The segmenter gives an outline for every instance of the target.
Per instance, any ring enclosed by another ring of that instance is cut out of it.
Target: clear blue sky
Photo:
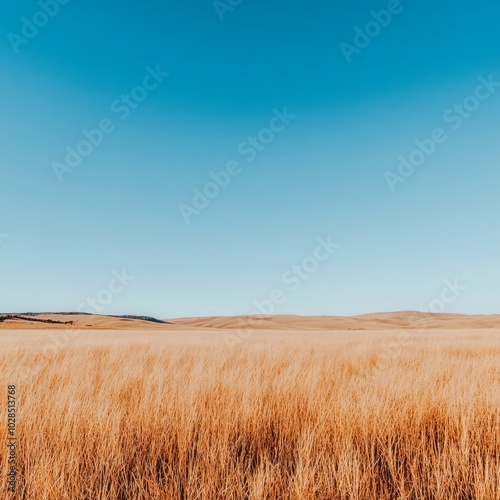
[[[462,122],[446,111],[475,94],[480,76],[500,81],[500,8],[497,2],[480,0],[474,2],[403,0],[379,35],[354,45],[355,27],[363,30],[376,11],[388,8],[388,1],[316,2],[245,0],[219,16],[211,2],[148,1],[128,2],[69,1],[33,35],[23,18],[44,24],[37,1],[5,3],[0,21],[0,146],[0,235],[0,288],[0,311],[69,311],[107,287],[113,271],[125,269],[136,278],[102,310],[110,314],[148,314],[161,317],[255,313],[254,301],[268,299],[273,289],[281,289],[287,300],[273,312],[303,314],[355,314],[376,311],[419,309],[440,296],[446,279],[459,279],[468,289],[445,308],[447,312],[500,313],[500,198],[497,193],[500,179],[500,88],[494,88]],[[95,128],[107,117],[114,130],[60,183],[52,163],[64,163],[67,145],[74,148],[83,139],[82,130]],[[191,204],[195,188],[203,190],[213,172],[224,170],[229,161],[238,161],[241,169],[224,190],[186,224],[178,206]],[[385,175],[397,172],[400,155],[407,156],[438,127],[448,136],[413,174],[390,190]],[[319,238],[329,236],[341,246],[294,290],[282,280],[284,273],[313,255]],[[251,162],[237,148],[270,124],[274,111],[297,115]],[[129,112],[117,112],[117,101],[143,81],[148,68],[158,67],[170,75]],[[340,47],[343,42],[355,47],[349,64]]]

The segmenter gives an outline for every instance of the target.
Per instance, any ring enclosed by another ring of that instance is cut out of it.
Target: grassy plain
[[[222,329],[196,329],[173,331],[82,331],[66,345],[44,357],[41,353],[51,330],[0,330],[0,375],[6,395],[8,383],[17,385],[17,494],[11,498],[40,500],[161,499],[366,499],[374,500],[397,499],[500,499],[500,329],[409,331],[313,331],[257,330],[231,348],[225,343]],[[7,450],[1,453],[0,472],[5,479]],[[6,417],[0,428],[0,441],[6,443]]]

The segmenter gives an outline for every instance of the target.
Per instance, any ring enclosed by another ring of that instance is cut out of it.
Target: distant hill
[[[52,329],[67,328],[90,329],[144,329],[159,328],[168,326],[169,322],[146,316],[134,316],[130,315],[118,316],[93,315],[88,313],[70,312],[68,313],[22,313],[0,314],[0,329]]]
[[[412,311],[389,313],[378,313],[347,317],[335,316],[298,316],[288,315],[266,316],[211,317],[201,318],[184,318],[171,321],[177,325],[190,326],[204,328],[229,329],[248,328],[254,329],[299,330],[380,330],[403,329],[457,329],[500,328],[500,315],[473,315],[425,313]]]
[[[12,313],[0,314],[0,329],[59,329],[63,328],[123,330],[178,329],[186,330],[199,329],[212,329],[235,330],[245,328],[263,330],[381,330],[404,329],[467,329],[500,328],[500,315],[481,315],[437,314],[406,311],[390,313],[377,313],[351,317],[329,316],[299,316],[289,315],[261,316],[255,315],[227,317],[221,316],[162,320],[146,316],[108,316],[83,313]]]

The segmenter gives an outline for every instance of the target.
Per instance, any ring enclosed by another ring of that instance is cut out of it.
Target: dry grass
[[[448,332],[416,335],[383,371],[377,369],[383,337],[395,337],[389,332],[303,334],[258,332],[239,346],[228,350],[217,333],[152,336],[139,340],[139,333],[102,340],[106,333],[88,333],[63,350],[35,376],[28,377],[26,369],[34,359],[27,344],[36,345],[35,339],[24,334],[25,345],[13,345],[20,332],[2,333],[1,377],[4,384],[17,382],[19,399],[18,499],[161,499],[453,499],[500,499],[500,332]],[[1,452],[1,473],[5,479],[5,452]],[[5,442],[5,424],[1,425],[0,439]]]

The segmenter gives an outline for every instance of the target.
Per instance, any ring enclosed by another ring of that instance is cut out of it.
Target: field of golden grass
[[[47,360],[33,353],[46,341],[47,331],[0,331],[2,389],[7,395],[7,384],[17,385],[18,408],[17,441],[18,468],[17,493],[12,498],[40,500],[169,499],[375,499],[500,500],[500,330],[414,332],[401,344],[397,332],[313,332],[255,331],[249,338],[229,349],[218,330],[186,332],[83,332]],[[5,447],[1,455],[2,487],[7,498]],[[6,442],[6,412],[0,423],[0,440]],[[389,360],[383,353],[386,345],[396,345]]]

